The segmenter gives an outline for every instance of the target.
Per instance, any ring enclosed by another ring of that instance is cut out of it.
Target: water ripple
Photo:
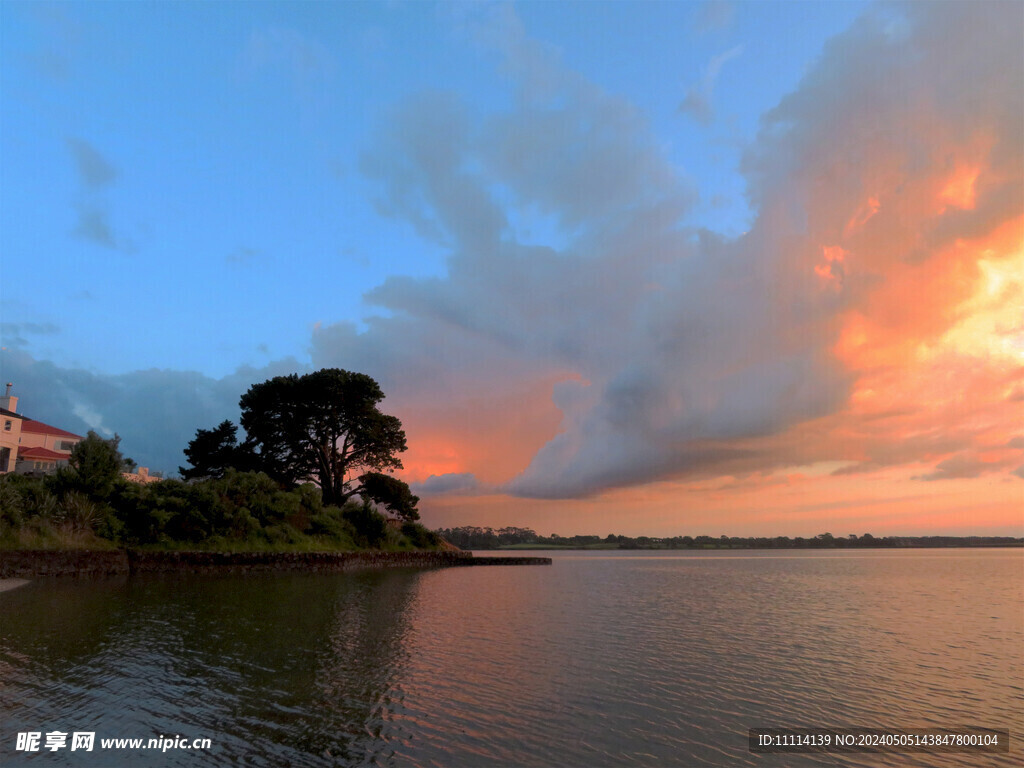
[[[0,710],[8,733],[23,730],[95,730],[98,737],[208,736],[215,744],[202,763],[218,766],[620,766],[723,765],[950,766],[963,764],[964,755],[751,755],[746,748],[746,731],[753,726],[918,728],[983,727],[1024,731],[1024,603],[1021,552],[902,553],[762,556],[564,555],[550,568],[459,569],[338,575],[192,579],[142,579],[105,583],[38,582],[0,597]],[[121,753],[122,764],[182,766],[196,762],[194,753]],[[110,754],[75,755],[75,766],[111,765]],[[1007,765],[1012,755],[973,758],[973,765]],[[4,768],[25,756],[3,752]]]

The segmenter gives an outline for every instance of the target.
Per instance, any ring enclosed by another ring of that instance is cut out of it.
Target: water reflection
[[[215,745],[203,764],[276,766],[743,765],[965,765],[963,755],[750,755],[745,746],[748,727],[985,727],[1024,730],[1024,552],[968,552],[761,556],[556,556],[552,568],[468,568],[307,576],[295,575],[38,582],[0,596],[0,765],[27,765],[11,748],[17,730],[86,730],[103,737],[208,736]],[[96,753],[61,763],[78,766],[196,764],[195,754]],[[1012,765],[1013,755],[971,758],[971,765]]]
[[[390,711],[401,698],[400,673],[409,653],[402,647],[408,631],[409,605],[418,572],[391,571],[335,576],[280,575],[248,578],[135,578],[118,583],[61,581],[36,583],[4,597],[0,656],[6,665],[2,699],[6,736],[21,730],[95,730],[98,737],[210,736],[215,745],[212,758],[245,755],[245,765],[269,765],[334,762],[344,765],[387,762],[390,751],[381,736]],[[76,756],[76,764],[110,764],[110,756]],[[161,764],[185,762],[187,756],[167,754]]]

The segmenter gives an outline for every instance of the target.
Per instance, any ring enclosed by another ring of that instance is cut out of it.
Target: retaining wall
[[[144,573],[236,573],[282,571],[333,572],[364,568],[425,567],[439,567],[485,565],[518,565],[551,564],[551,558],[521,557],[474,557],[471,553],[446,551],[407,552],[295,553],[244,552],[238,553],[195,551],[70,551],[35,550],[31,551],[0,551],[0,578],[55,576],[99,576]]]
[[[463,552],[406,552],[292,553],[251,552],[233,553],[193,551],[176,552],[170,551],[140,551],[128,550],[130,573],[178,572],[208,573],[299,570],[310,572],[328,572],[362,568],[413,567],[435,567],[455,565],[461,560],[472,559],[472,554]]]
[[[128,575],[130,566],[127,553],[122,550],[94,551],[76,550],[28,550],[26,551],[0,551],[0,578],[52,576],[95,576]]]

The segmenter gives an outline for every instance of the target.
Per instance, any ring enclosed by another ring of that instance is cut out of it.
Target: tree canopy
[[[63,484],[75,487],[93,498],[104,498],[109,495],[116,481],[120,479],[124,464],[124,460],[119,450],[120,438],[116,433],[111,439],[104,439],[91,429],[85,438],[73,446],[68,462],[68,467],[58,473],[59,479]]]
[[[367,472],[360,477],[361,487],[359,494],[379,504],[390,512],[407,521],[419,520],[419,514],[416,508],[419,498],[411,493],[408,484],[390,475],[377,472]]]
[[[212,430],[200,430],[185,452],[194,469],[181,468],[184,477],[220,476],[228,466],[260,469],[286,486],[312,480],[319,484],[324,505],[342,505],[355,495],[380,505],[403,520],[418,520],[417,499],[406,483],[387,473],[403,466],[397,455],[406,450],[406,437],[398,418],[382,413],[378,406],[385,396],[375,380],[364,374],[338,369],[325,369],[304,375],[280,376],[252,386],[240,399],[241,425],[247,435],[244,444],[238,445],[235,425],[227,421]]]
[[[71,451],[71,457],[68,461],[70,471],[75,480],[80,483],[90,496],[101,498],[110,494],[115,482],[120,479],[124,461],[119,450],[121,436],[117,434],[109,439],[104,439],[90,429],[84,440],[77,442]]]
[[[255,467],[255,458],[250,447],[237,441],[237,426],[229,420],[225,420],[212,430],[198,429],[195,437],[183,451],[192,467],[179,467],[179,472],[184,479],[217,478],[223,477],[228,469],[232,468],[244,471]]]

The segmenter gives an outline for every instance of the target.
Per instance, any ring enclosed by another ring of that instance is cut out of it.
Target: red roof
[[[42,447],[31,447],[18,450],[18,459],[47,460],[65,460],[69,458],[69,454],[56,452]]]
[[[22,428],[22,433],[41,434],[55,436],[75,438],[79,440],[85,439],[81,436],[27,417],[23,419]]]

